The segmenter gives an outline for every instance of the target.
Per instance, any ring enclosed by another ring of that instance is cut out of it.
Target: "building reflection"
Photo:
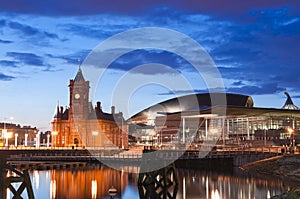
[[[128,174],[124,172],[104,167],[97,167],[97,168],[72,171],[73,170],[51,170],[50,173],[51,178],[50,183],[50,199],[61,198],[93,198],[91,199],[101,198],[107,196],[108,190],[112,186],[116,187],[118,191],[118,195],[122,194],[128,184]]]
[[[51,180],[50,183],[50,199],[55,199],[56,197],[56,181],[55,180]]]
[[[172,187],[170,183],[166,184],[166,191],[163,190],[164,186],[154,186],[150,183],[146,184],[147,186],[138,186],[139,173],[128,173],[101,166],[83,169],[69,170],[34,171],[30,174],[32,175],[33,187],[37,198],[45,198],[47,195],[38,195],[46,193],[50,199],[67,198],[89,198],[93,199],[100,198],[108,198],[108,189],[114,186],[118,191],[118,198],[128,199],[141,197],[141,190],[143,196],[148,199],[151,194],[150,192],[152,189],[158,198],[163,198],[164,193],[169,193],[167,198],[186,199],[194,198],[201,199],[235,199],[239,198],[248,199],[252,199],[269,198],[288,190],[294,188],[293,184],[289,184],[278,178],[268,178],[261,176],[250,176],[246,173],[240,172],[229,172],[229,173],[197,170],[177,169],[178,186]],[[162,180],[158,177],[157,185]],[[47,182],[47,187],[42,183]],[[172,174],[169,179],[172,181]],[[138,168],[133,168],[134,172]],[[9,173],[7,175],[13,175]]]
[[[91,188],[92,187],[91,189],[92,199],[96,199],[97,197],[97,181],[96,180],[92,180]]]
[[[257,198],[255,199],[264,198],[269,198],[272,196],[277,195],[291,188],[291,186],[286,184],[281,180],[279,179],[253,178],[242,174],[234,175],[227,175],[210,172],[194,171],[190,171],[182,170],[178,172],[179,176],[179,179],[181,179],[181,186],[179,186],[178,197],[176,198],[187,198],[220,199],[228,199],[239,198],[248,199]]]

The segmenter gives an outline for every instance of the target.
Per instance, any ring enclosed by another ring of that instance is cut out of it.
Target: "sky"
[[[284,91],[288,91],[292,97],[295,104],[300,106],[300,44],[300,1],[262,1],[258,0],[248,1],[197,0],[173,1],[157,0],[133,1],[113,0],[109,1],[89,0],[84,1],[74,0],[57,1],[53,0],[12,0],[0,2],[0,11],[0,120],[25,125],[35,126],[42,131],[50,130],[53,116],[58,103],[62,106],[68,106],[68,88],[69,80],[74,78],[78,69],[78,59],[84,62],[93,49],[112,36],[132,29],[149,27],[166,28],[183,34],[198,42],[213,60],[221,76],[226,92],[243,94],[253,96],[255,107],[268,107],[281,108],[285,101]],[[98,82],[91,82],[96,89],[92,102],[101,101],[104,110],[109,111],[112,104],[111,96],[107,94],[113,86],[118,84],[126,72],[131,71],[127,78],[139,81],[157,79],[171,82],[175,85],[173,89],[167,88],[162,84],[144,85],[131,93],[131,99],[125,102],[130,110],[127,117],[158,102],[174,97],[174,93],[178,95],[189,94],[192,90],[185,90],[173,77],[182,76],[189,81],[194,92],[205,92],[207,88],[204,79],[198,78],[188,61],[172,52],[158,49],[138,49],[127,53],[112,62],[106,72],[106,76]],[[124,111],[123,107],[116,102],[116,111]],[[143,66],[143,70],[135,70],[133,68]],[[188,46],[184,46],[187,51],[192,50]],[[87,71],[83,70],[83,74],[88,77]]]

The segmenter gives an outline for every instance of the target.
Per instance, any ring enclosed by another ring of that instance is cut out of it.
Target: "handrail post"
[[[6,180],[6,171],[5,167],[6,161],[6,155],[5,155],[1,153],[0,154],[0,182],[1,180],[0,187],[0,198],[6,199],[6,183],[7,185]]]

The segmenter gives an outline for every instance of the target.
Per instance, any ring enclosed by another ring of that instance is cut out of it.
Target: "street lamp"
[[[8,139],[11,138],[12,138],[12,132],[7,132],[7,131],[5,128],[2,132],[4,133],[5,141],[5,147],[8,147],[9,146]]]
[[[47,134],[47,148],[49,148],[50,142],[50,134]]]
[[[2,129],[2,134],[5,139],[5,147],[9,146],[8,145],[7,131],[5,128],[5,126],[3,130]]]
[[[95,150],[95,137],[98,136],[98,131],[92,131],[93,141],[93,145]]]
[[[26,132],[25,137],[25,144],[24,142],[25,148],[28,144],[28,134]]]
[[[40,146],[40,135],[39,131],[36,135],[36,148],[39,148]]]
[[[17,144],[18,139],[17,141],[18,135],[18,133],[15,133],[15,147],[17,147],[18,143]]]

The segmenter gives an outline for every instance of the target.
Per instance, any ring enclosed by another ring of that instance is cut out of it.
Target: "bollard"
[[[108,193],[111,199],[115,199],[114,198],[117,194],[117,189],[112,186],[108,191]]]

